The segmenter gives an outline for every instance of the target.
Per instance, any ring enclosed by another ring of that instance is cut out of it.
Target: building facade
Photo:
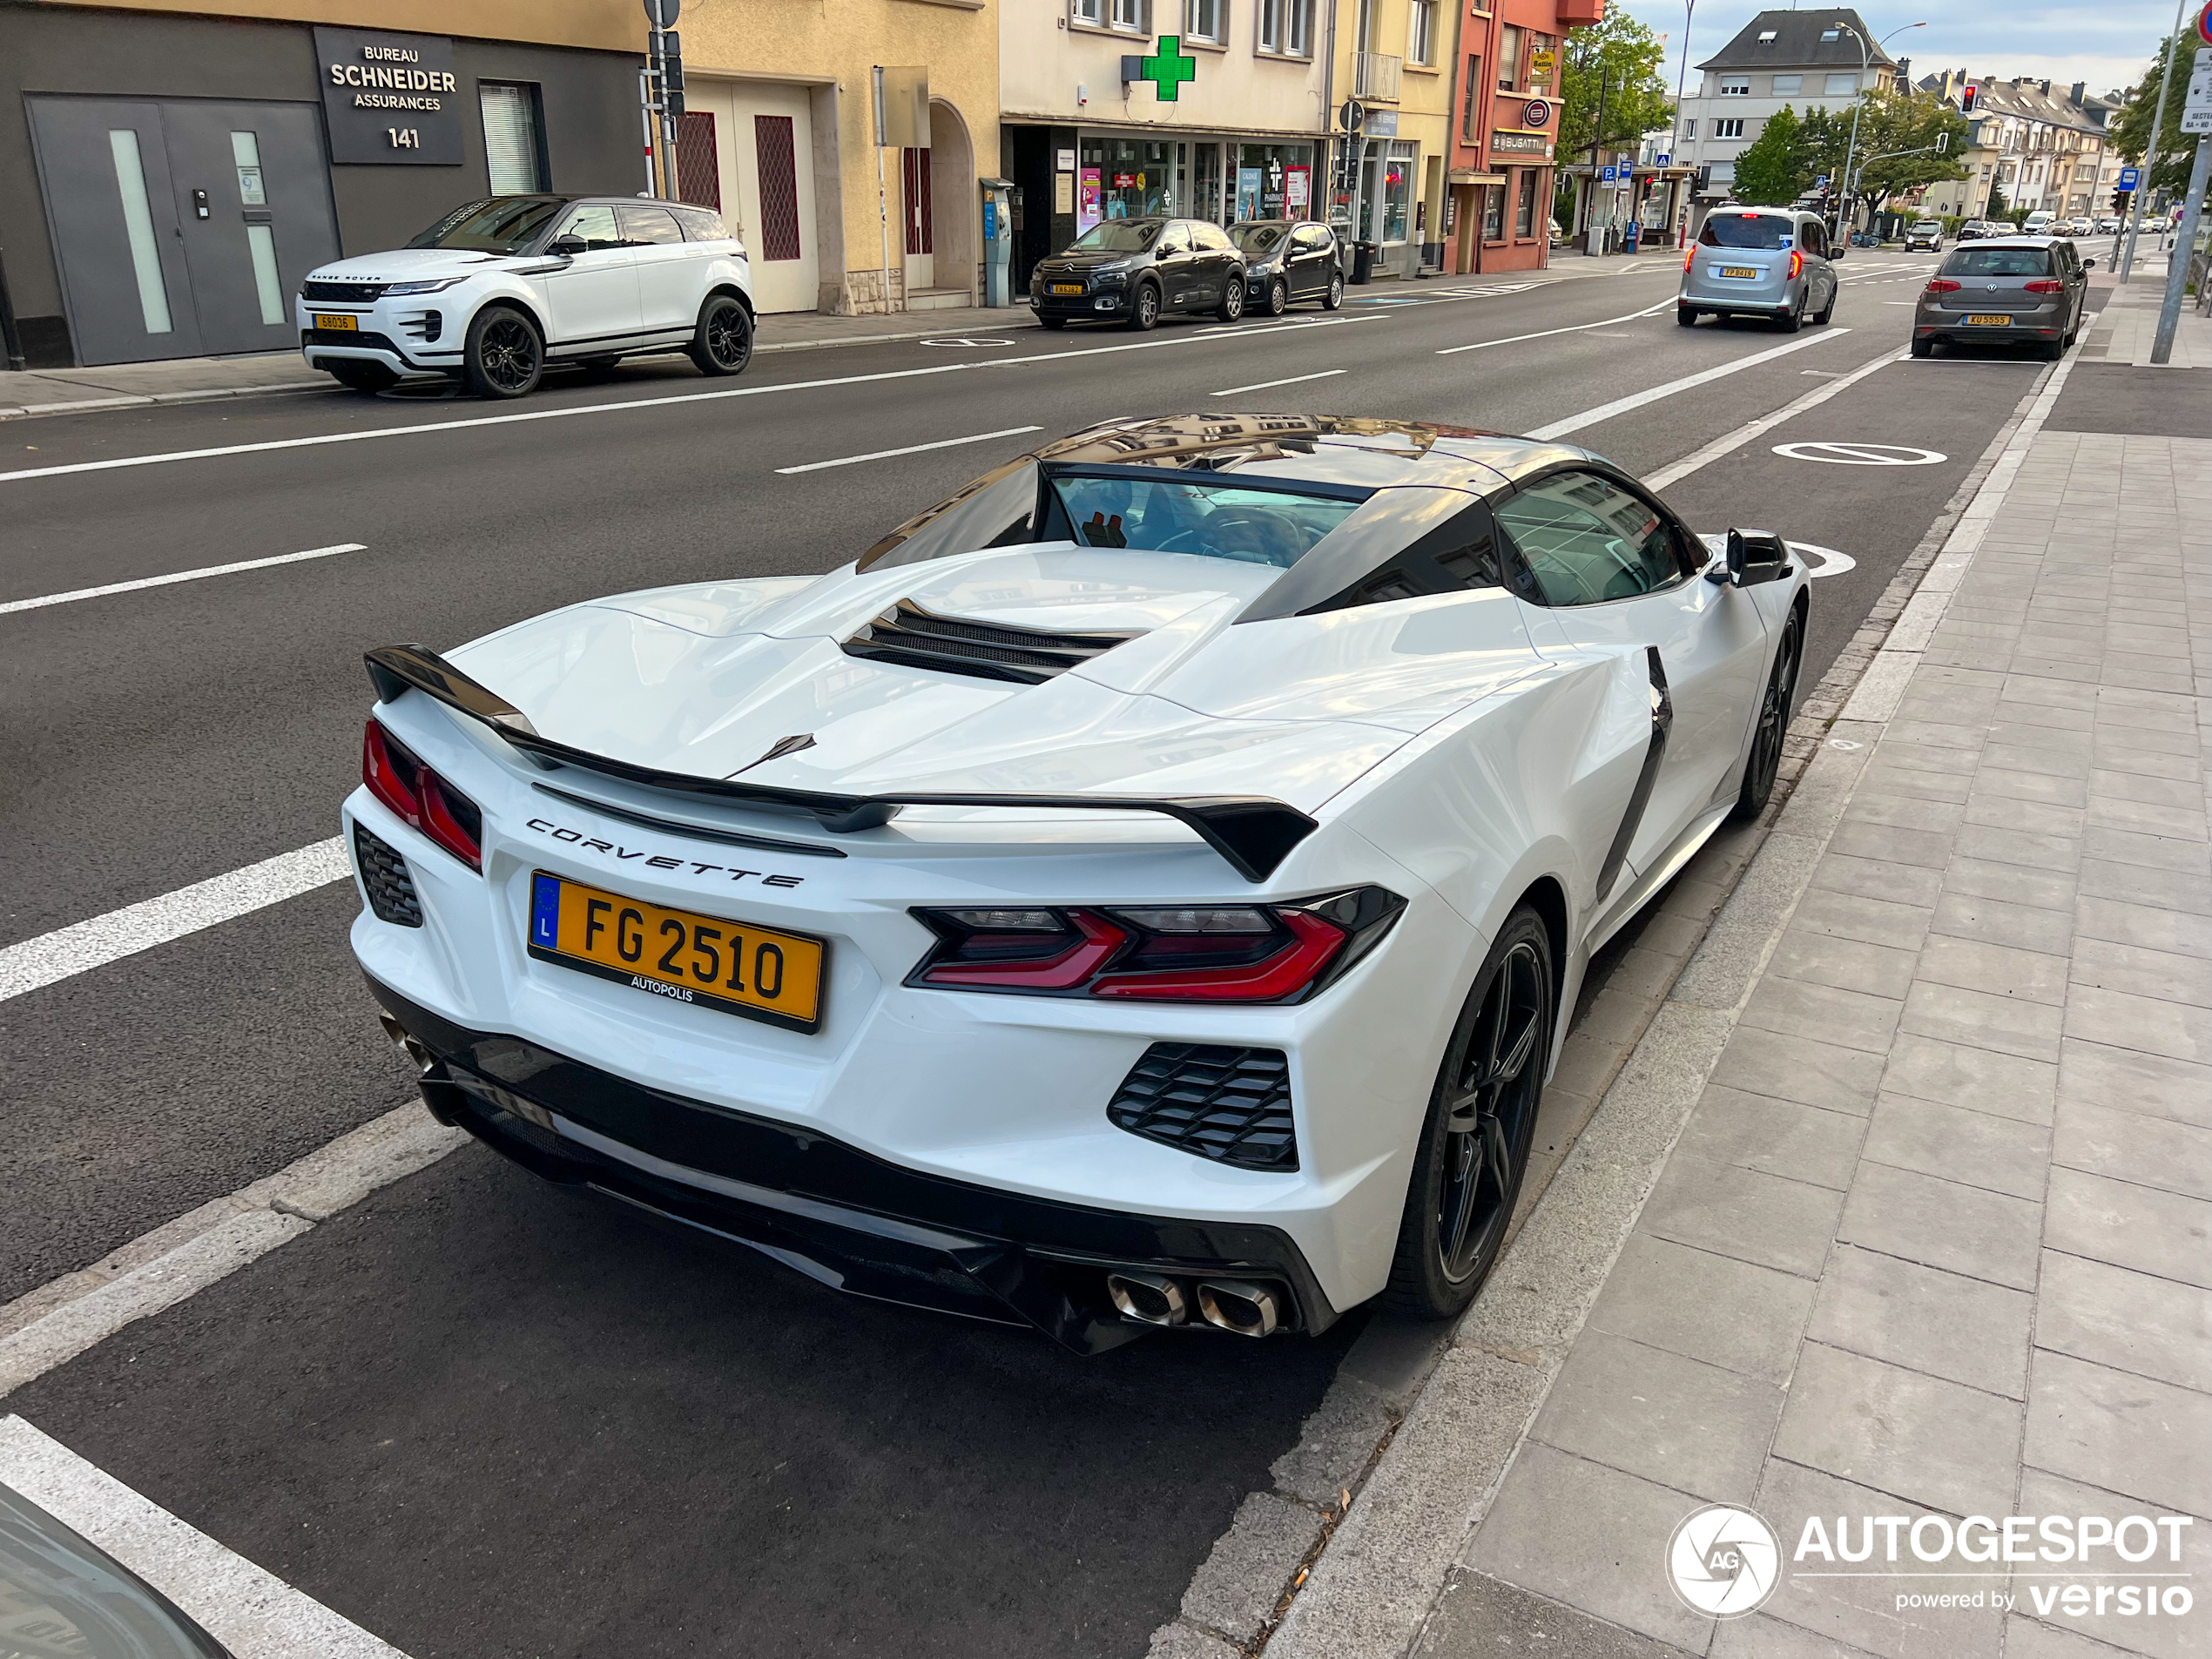
[[[461,203],[506,190],[634,194],[645,185],[637,86],[645,20],[633,0],[502,0],[476,6],[415,0],[284,8],[280,0],[197,0],[192,13],[125,0],[0,4],[0,249],[24,354],[33,368],[296,347],[290,300],[307,270],[341,256],[401,246]]]
[[[1330,22],[1318,0],[1015,0],[998,10],[1001,172],[1019,190],[1012,274],[1016,292],[1025,289],[1029,269],[1105,219],[1167,213],[1228,223],[1262,217],[1321,218],[1330,128],[1325,40]]]
[[[1787,106],[1802,115],[1811,109],[1847,111],[1863,92],[1896,86],[1900,69],[1878,45],[1876,34],[1852,8],[1841,7],[1819,10],[1765,10],[1752,19],[1718,52],[1699,66],[1701,83],[1683,98],[1679,109],[1681,156],[1704,178],[1699,194],[1709,200],[1726,196],[1733,181],[1736,158],[1760,135],[1767,119]]]
[[[2089,96],[2083,83],[2054,92],[2049,81],[1968,77],[1962,70],[1925,78],[1919,89],[1960,108],[1969,83],[1975,90],[1964,179],[1931,186],[1921,202],[1924,212],[1981,218],[1988,212],[1993,189],[2000,191],[2006,206],[2067,217],[2094,216],[2107,211],[2120,163],[2105,131],[2121,107],[2111,100]]]
[[[1603,0],[1492,0],[1468,5],[1460,18],[1451,110],[1446,224],[1449,267],[1454,273],[1539,268],[1548,263],[1555,169],[1576,158],[1556,154],[1568,30],[1594,25],[1602,18]]]
[[[1375,245],[1374,268],[1380,274],[1408,276],[1442,262],[1453,70],[1460,22],[1451,0],[1336,0],[1332,24],[1331,78],[1358,107],[1358,132],[1345,134],[1339,165],[1332,174],[1327,216],[1342,238]]]

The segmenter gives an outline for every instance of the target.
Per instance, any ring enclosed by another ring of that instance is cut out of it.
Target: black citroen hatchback
[[[1104,220],[1086,233],[1060,255],[1039,262],[1031,278],[1030,302],[1043,327],[1058,329],[1071,320],[1116,322],[1140,330],[1152,328],[1163,315],[1209,314],[1232,323],[1243,315],[1246,297],[1245,260],[1223,228],[1206,220],[1151,217]]]

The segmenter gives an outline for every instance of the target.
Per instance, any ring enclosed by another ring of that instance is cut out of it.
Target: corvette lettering
[[[552,839],[588,850],[612,855],[621,861],[642,860],[647,867],[673,871],[688,867],[693,873],[727,873],[734,883],[751,877],[759,879],[764,886],[790,888],[800,885],[806,878],[724,866],[664,854],[651,854],[644,850],[634,850],[604,840],[587,837],[584,833],[538,818],[528,820],[528,827]]]

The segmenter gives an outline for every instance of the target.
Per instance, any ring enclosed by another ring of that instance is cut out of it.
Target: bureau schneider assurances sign
[[[460,165],[463,158],[463,133],[451,38],[409,34],[316,27],[313,32],[334,164]]]

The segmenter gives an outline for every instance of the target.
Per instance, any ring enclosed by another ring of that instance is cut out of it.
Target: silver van
[[[1712,212],[1686,255],[1678,297],[1677,321],[1690,327],[1702,314],[1760,316],[1776,320],[1785,332],[1795,332],[1806,320],[1825,324],[1832,315],[1838,287],[1825,229],[1818,216],[1792,209],[1727,207]]]

